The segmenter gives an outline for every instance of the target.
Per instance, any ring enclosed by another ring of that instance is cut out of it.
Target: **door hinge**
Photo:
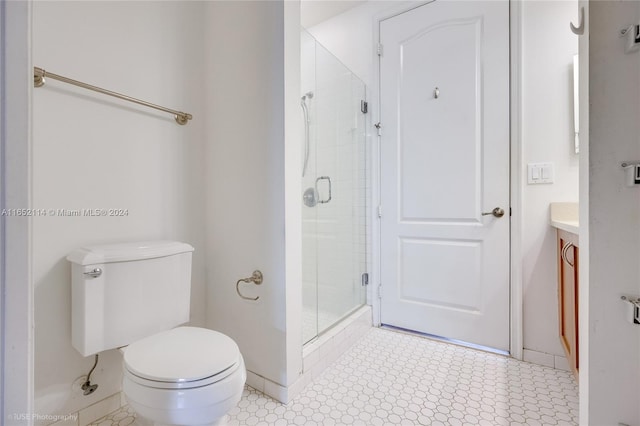
[[[374,124],[374,126],[377,130],[377,135],[380,136],[381,136],[382,133],[381,132],[382,127],[381,122],[377,122],[379,123]]]
[[[376,52],[378,56],[382,56],[383,54],[383,45],[380,43],[378,43],[376,48]]]
[[[362,274],[361,279],[361,285],[363,286],[367,286],[369,283],[369,274],[366,272]]]
[[[382,284],[379,284],[378,286],[377,297],[380,299],[382,299]]]
[[[512,214],[512,209],[510,206],[509,211],[509,215],[511,218]]]
[[[361,100],[361,111],[364,115],[365,114],[368,112],[368,102],[364,101],[366,100]]]
[[[381,205],[378,205],[377,210],[377,212],[378,218],[382,218],[382,209]]]

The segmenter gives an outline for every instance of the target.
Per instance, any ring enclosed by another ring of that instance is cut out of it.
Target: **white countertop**
[[[578,206],[578,202],[569,202],[565,203],[550,203],[550,224],[554,227],[574,234],[579,235],[579,227]]]
[[[557,221],[551,220],[551,226],[577,235],[579,234],[579,222],[577,221]]]

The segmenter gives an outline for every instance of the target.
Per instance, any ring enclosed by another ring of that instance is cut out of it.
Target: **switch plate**
[[[640,185],[640,164],[631,164],[624,167],[627,179],[626,180],[627,186],[634,187],[632,186]]]
[[[528,184],[550,184],[554,182],[554,167],[553,163],[528,163],[527,167],[528,177]]]

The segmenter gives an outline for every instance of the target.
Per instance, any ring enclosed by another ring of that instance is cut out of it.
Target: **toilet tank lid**
[[[176,241],[162,240],[160,241],[146,241],[87,246],[74,251],[67,256],[68,261],[81,265],[88,265],[139,260],[169,256],[194,251],[191,245]]]

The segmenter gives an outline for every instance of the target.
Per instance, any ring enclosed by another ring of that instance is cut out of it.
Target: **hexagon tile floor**
[[[229,414],[228,425],[485,425],[578,425],[578,392],[576,383],[571,373],[515,360],[502,356],[435,341],[411,335],[372,327],[368,333],[286,406],[247,386],[241,401]],[[101,426],[123,426],[135,423],[132,412],[126,406],[93,424]]]

